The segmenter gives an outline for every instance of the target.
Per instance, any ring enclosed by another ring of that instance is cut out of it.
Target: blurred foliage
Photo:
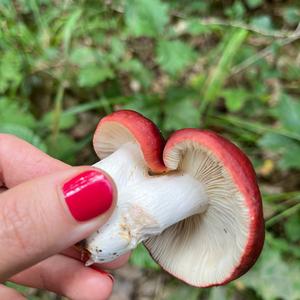
[[[263,195],[267,232],[267,238],[263,253],[255,267],[246,275],[225,287],[200,290],[188,287],[178,282],[170,283],[170,289],[163,299],[279,299],[300,300],[300,235],[300,66],[299,45],[300,31],[300,5],[298,1],[274,1],[252,0],[220,1],[200,1],[124,0],[114,1],[0,0],[0,132],[15,134],[50,154],[71,164],[92,163],[96,158],[90,147],[92,135],[98,120],[103,116],[115,110],[125,108],[137,110],[156,122],[165,136],[182,127],[196,127],[212,129],[231,139],[247,152],[255,166]],[[157,268],[150,259],[146,251],[139,247],[131,259],[132,263],[144,268]],[[172,294],[172,284],[177,288]]]

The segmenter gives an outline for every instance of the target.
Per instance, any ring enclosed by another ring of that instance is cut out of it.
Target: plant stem
[[[261,59],[273,53],[273,44],[270,45],[263,49],[259,52],[243,61],[243,62],[233,67],[230,76],[236,75],[241,72],[243,71]],[[295,31],[289,36],[285,38],[280,40],[277,42],[278,46],[278,47],[282,47],[292,43],[300,39],[300,23],[299,23]]]
[[[275,201],[279,201],[286,200],[288,198],[293,198],[293,200],[300,200],[300,192],[296,191],[291,191],[293,192],[286,192],[275,194],[267,194],[263,195],[263,200],[266,201],[271,202]]]
[[[250,131],[255,132],[261,134],[266,132],[270,132],[285,136],[296,140],[300,141],[300,135],[296,133],[290,132],[286,130],[282,129],[278,129],[266,126],[266,125],[257,122],[251,121],[246,121],[240,118],[231,116],[219,115],[215,115],[212,117],[224,120],[235,125],[237,125],[246,129]]]
[[[223,85],[226,79],[229,74],[231,65],[234,58],[240,47],[245,40],[247,36],[248,32],[243,29],[234,29],[230,35],[225,43],[224,49],[222,49],[222,55],[219,60],[217,64],[213,69],[207,79],[204,86],[204,90],[199,109],[200,117],[201,119],[208,105],[216,100]]]
[[[300,208],[300,203],[298,203],[293,206],[276,215],[272,217],[268,220],[266,222],[266,227],[268,228],[272,226],[277,223],[284,218],[285,218],[297,212]]]
[[[62,110],[64,93],[65,91],[65,76],[67,72],[67,65],[65,64],[59,81],[59,85],[57,91],[55,99],[54,110],[53,124],[52,131],[52,142],[55,143],[60,129],[60,121]],[[63,58],[67,61],[69,53],[72,36],[73,33],[77,24],[77,22],[82,12],[81,9],[78,9],[73,12],[68,20],[65,25],[63,31]]]
[[[60,120],[62,109],[62,105],[64,93],[64,84],[63,80],[60,80],[55,99],[55,103],[54,110],[53,118],[52,135],[52,142],[55,142],[57,138],[57,136],[59,132],[60,124]]]

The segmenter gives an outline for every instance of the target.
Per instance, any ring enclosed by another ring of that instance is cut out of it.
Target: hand
[[[13,136],[0,134],[0,188],[4,187],[8,189],[0,194],[0,278],[2,283],[7,280],[28,286],[48,290],[72,299],[88,300],[107,299],[111,292],[113,283],[110,275],[105,272],[85,267],[72,245],[86,237],[103,225],[111,214],[115,204],[113,184],[107,175],[102,172],[89,167],[72,167],[52,158],[25,142]],[[0,299],[25,299],[22,295],[4,285],[0,285]],[[102,265],[103,268],[116,268],[126,261],[127,257],[123,257],[109,264]]]

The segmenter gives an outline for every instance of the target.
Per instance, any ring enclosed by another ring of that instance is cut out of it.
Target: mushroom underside
[[[176,169],[191,175],[203,184],[208,198],[208,206],[206,211],[200,214],[194,215],[168,228],[160,235],[151,237],[145,241],[145,245],[153,257],[166,271],[188,283],[195,286],[206,286],[220,284],[228,278],[239,265],[245,250],[248,238],[250,234],[249,229],[250,220],[248,207],[246,206],[244,197],[238,189],[228,171],[224,168],[223,163],[211,152],[194,141],[185,141],[178,144],[165,155],[164,160],[167,166],[172,169]]]
[[[101,125],[101,133],[95,136],[94,143],[94,148],[96,152],[100,159],[104,159],[105,158],[114,152],[118,149],[124,144],[131,142],[136,143],[135,139],[131,132],[126,128],[117,122],[108,122]]]

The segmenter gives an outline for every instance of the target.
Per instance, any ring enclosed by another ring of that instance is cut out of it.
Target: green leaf
[[[47,148],[45,144],[42,142],[41,138],[30,129],[21,125],[6,123],[2,124],[0,124],[0,133],[12,134],[26,141],[45,152]]]
[[[281,97],[277,111],[279,119],[281,122],[284,128],[290,131],[295,133],[299,133],[300,131],[300,101],[296,102],[293,98],[286,94],[282,94]]]
[[[60,115],[59,125],[60,129],[67,129],[72,128],[75,124],[77,120],[75,115],[69,114],[62,112]],[[52,112],[49,112],[44,115],[42,120],[41,123],[44,126],[50,127],[53,122],[54,114],[53,110]]]
[[[248,6],[249,6],[249,8],[253,9],[258,7],[262,5],[263,4],[263,0],[248,0],[246,1]]]
[[[126,0],[125,16],[125,20],[129,33],[134,36],[145,36],[154,37],[159,34],[163,33],[165,25],[168,23],[168,6],[164,3],[159,0]]]
[[[299,214],[295,214],[291,216],[284,222],[284,226],[285,232],[289,240],[293,242],[297,242],[300,241],[300,216]]]
[[[293,6],[288,6],[284,8],[283,9],[283,17],[286,22],[290,25],[297,25],[300,21],[300,11],[299,7]]]
[[[281,153],[282,155],[281,159],[280,159],[278,164],[281,169],[285,170],[293,168],[300,169],[300,155],[299,157],[300,149],[300,143],[297,142],[287,137],[278,134],[272,133],[266,133],[257,143],[262,147],[273,151],[276,153]]]
[[[110,79],[114,78],[114,74],[115,75],[113,71],[110,67],[104,66],[103,67],[94,65],[90,65],[81,69],[79,74],[78,81],[79,86],[84,87],[93,87],[102,82],[108,79]]]
[[[281,160],[279,162],[279,166],[284,170],[293,169],[300,169],[300,154],[299,156],[300,150],[300,145],[293,145],[295,146],[288,147],[285,151],[283,155]]]
[[[272,22],[270,16],[266,15],[262,15],[262,16],[253,17],[251,21],[251,25],[256,26],[254,27],[260,28],[266,30],[271,30],[273,29]]]
[[[187,27],[186,31],[191,34],[191,35],[196,36],[204,34],[211,33],[213,30],[214,26],[205,25],[200,23],[198,19],[187,20]]]
[[[5,51],[3,55],[1,56],[0,54],[0,93],[4,93],[7,89],[12,88],[16,88],[20,83],[22,79],[22,74],[21,70],[22,66],[22,62],[21,57],[18,52],[15,51],[11,49],[10,51]]]
[[[194,99],[190,98],[186,98],[181,100],[175,99],[168,101],[164,110],[165,111],[164,128],[170,131],[183,128],[194,127],[199,127],[199,114],[196,108]]]
[[[83,67],[87,65],[90,65],[96,62],[100,55],[99,50],[97,53],[94,49],[87,47],[83,46],[81,47],[77,47],[71,52],[70,57],[70,61],[74,64],[79,65],[77,66]]]
[[[265,148],[271,150],[275,152],[279,152],[280,153],[285,152],[285,150],[295,146],[297,143],[291,139],[282,135],[273,133],[265,133],[258,141],[258,145],[259,145],[263,148]]]
[[[236,112],[242,109],[246,101],[249,97],[249,93],[244,89],[240,88],[238,89],[226,89],[222,91],[221,96],[223,96],[225,99],[225,104],[227,108],[230,112]]]
[[[0,98],[0,119],[2,124],[5,123],[9,123],[19,125],[30,128],[34,128],[36,124],[36,122],[34,118],[27,109],[25,105],[21,105],[17,102],[6,98]]]
[[[139,60],[135,59],[131,59],[123,62],[119,65],[119,68],[124,71],[128,72],[138,81],[145,87],[149,87],[151,84],[153,79],[153,75],[150,70],[144,67],[144,66]]]
[[[300,79],[300,69],[299,65],[293,63],[293,61],[292,61],[286,65],[287,69],[287,72],[283,74],[282,73],[283,78],[290,82],[294,80],[298,80],[299,77]]]
[[[225,14],[231,18],[234,19],[242,19],[244,15],[246,10],[242,2],[237,0],[236,0],[231,7],[226,8],[225,10]]]
[[[268,232],[266,234],[266,242],[273,248],[275,248],[283,254],[281,255],[288,255],[288,256],[292,255],[296,258],[300,258],[300,251],[299,247],[288,242],[286,238],[282,238],[274,237]]]
[[[154,269],[156,270],[160,269],[159,265],[154,262],[154,261],[150,256],[148,252],[142,244],[139,244],[137,248],[133,251],[131,256],[130,259],[130,263],[139,267],[150,269]]]
[[[267,244],[265,244],[262,254],[253,269],[240,279],[246,286],[254,289],[263,299],[274,300],[279,298],[286,300],[298,300],[300,293],[300,286],[298,281],[299,273],[299,264],[290,264],[284,261],[279,250]]]
[[[117,37],[112,37],[109,44],[110,48],[109,53],[107,53],[106,57],[108,61],[115,64],[119,62],[124,54],[126,49],[125,47],[125,43]]]
[[[57,136],[55,141],[54,142],[51,136],[46,140],[46,141],[48,148],[48,153],[52,156],[65,162],[70,164],[74,164],[76,155],[74,154],[77,152],[78,148],[76,142],[68,135],[60,132]]]
[[[197,57],[196,53],[189,45],[178,40],[172,41],[165,40],[161,40],[158,44],[156,54],[156,60],[163,70],[167,72],[172,75],[175,75],[181,72],[191,64]]]

